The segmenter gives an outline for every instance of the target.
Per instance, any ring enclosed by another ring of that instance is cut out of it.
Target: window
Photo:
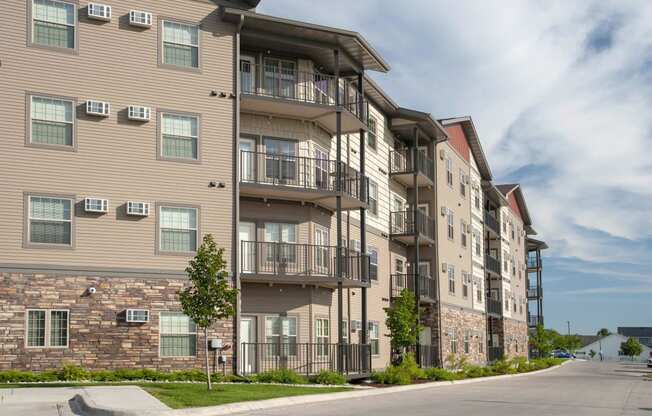
[[[513,223],[512,224],[511,222],[510,227],[511,240],[514,240],[515,238],[515,227]]]
[[[512,297],[513,312],[516,313],[517,311],[517,306],[516,297]]]
[[[503,271],[506,273],[510,272],[509,271],[508,256],[510,255],[506,252],[508,251],[503,251]]]
[[[461,243],[462,247],[466,248],[467,246],[467,225],[464,220],[461,220]]]
[[[481,278],[476,284],[476,298],[478,303],[482,303],[483,301],[483,286]]]
[[[163,158],[187,160],[198,160],[198,117],[170,114],[162,114],[162,127],[161,125],[162,137],[161,155]]]
[[[197,345],[197,332],[195,323],[187,316],[181,312],[161,312],[160,317],[160,357],[187,357],[196,355]]]
[[[466,176],[463,172],[461,168],[459,173],[460,183],[460,193],[462,197],[465,197],[466,195]]]
[[[159,220],[160,238],[159,249],[164,252],[185,253],[195,252],[197,248],[197,224],[198,210],[194,208],[168,207],[161,207]]]
[[[67,246],[72,246],[72,209],[73,199],[39,196],[29,196],[28,244],[41,244]]]
[[[324,274],[328,272],[330,264],[330,236],[329,229],[321,226],[315,225],[315,238],[314,242],[315,246],[315,264],[317,271]]]
[[[272,355],[280,355],[284,356],[297,354],[297,317],[266,316],[265,321],[265,341],[268,345],[268,353]]]
[[[503,227],[503,233],[506,234],[507,232],[507,220],[505,219],[504,218],[502,223]]]
[[[448,157],[445,160],[446,166],[447,183],[451,188],[453,185],[453,166],[452,159]]]
[[[477,188],[474,192],[474,206],[476,210],[480,210],[481,209],[480,204],[481,206],[480,199],[480,193],[478,189]]]
[[[368,247],[367,249],[369,256],[370,267],[369,274],[369,278],[372,280],[378,280],[378,250],[374,247]]]
[[[42,145],[65,146],[72,147],[74,140],[74,108],[73,101],[62,99],[34,96],[30,96],[31,107],[30,116],[31,120],[30,133],[30,143]]]
[[[484,352],[484,337],[482,332],[479,332],[478,335],[478,352],[481,354],[485,353]]]
[[[468,273],[462,272],[462,281],[463,279],[462,294],[463,298],[468,298],[469,292],[470,275]]]
[[[368,326],[369,340],[371,348],[371,355],[380,355],[379,332],[379,326],[378,322],[373,321],[369,321]]]
[[[343,339],[345,344],[348,344],[349,342],[349,323],[347,319],[346,318],[342,320],[343,332]]]
[[[505,289],[504,296],[504,303],[505,311],[509,311],[509,292],[506,290]]]
[[[454,295],[455,293],[455,269],[453,265],[448,265],[448,273],[449,289],[449,293]]]
[[[470,330],[465,330],[464,333],[464,352],[465,354],[469,354],[470,352],[470,342],[471,334]]]
[[[271,58],[264,59],[264,76],[263,80],[264,94],[276,97],[293,98],[297,97],[297,63],[294,61]],[[322,101],[325,98],[317,98]],[[341,101],[344,97],[340,95]]]
[[[447,209],[447,223],[448,239],[453,240],[454,240],[454,213],[451,209]]]
[[[369,182],[369,210],[374,216],[378,216],[378,187],[377,183],[370,179]]]
[[[315,334],[317,346],[317,354],[320,356],[324,356],[328,355],[329,341],[330,332],[329,323],[329,319],[322,319],[320,318],[315,320],[315,328],[316,334]]]
[[[395,272],[398,274],[403,274],[404,272],[404,260],[402,259],[396,258],[395,261]]]
[[[75,4],[57,0],[33,0],[32,7],[32,43],[55,48],[72,49],[76,48],[75,41],[76,21],[77,21]]]
[[[455,330],[451,330],[450,333],[450,346],[451,352],[452,354],[456,354],[458,349],[457,346],[457,334]]]
[[[163,21],[163,64],[168,65],[185,68],[199,68],[199,30],[198,26],[173,22],[169,21]]]
[[[476,232],[475,234],[474,232],[475,244],[475,252],[476,256],[481,256],[482,254],[482,240],[480,234]]]
[[[267,182],[283,184],[298,184],[297,179],[299,178],[298,171],[298,165],[296,156],[297,150],[297,144],[293,141],[280,139],[264,138],[265,156],[265,174]],[[321,187],[328,187],[328,178],[323,176],[324,170],[328,171],[328,163],[320,159],[317,168],[322,171],[316,173],[320,175],[316,177],[317,181],[315,185]],[[327,155],[322,155],[327,158]]]
[[[369,147],[375,150],[376,150],[377,144],[377,123],[376,119],[372,116],[369,116],[368,121],[367,143]]]
[[[68,348],[69,326],[69,312],[65,310],[27,310],[27,332],[26,347]]]
[[[265,242],[278,243],[280,244],[266,244],[266,256],[268,262],[278,261],[286,263],[296,263],[296,244],[297,228],[296,224],[278,223],[264,223],[265,232],[264,236]]]

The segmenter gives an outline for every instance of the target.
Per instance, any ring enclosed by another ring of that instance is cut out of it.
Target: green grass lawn
[[[139,384],[142,388],[168,406],[174,409],[192,407],[213,406],[237,402],[270,399],[282,397],[348,391],[352,389],[344,387],[308,387],[281,385],[243,384],[219,384],[213,385],[213,390],[209,392],[204,384],[186,384],[164,383],[156,384]]]

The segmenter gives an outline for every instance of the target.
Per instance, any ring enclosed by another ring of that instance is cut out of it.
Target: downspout
[[[342,255],[342,203],[341,199],[342,185],[342,154],[341,144],[342,140],[341,135],[342,110],[340,106],[341,101],[339,83],[340,85],[340,61],[339,50],[335,48],[334,53],[336,89],[335,90],[336,98],[336,176],[336,220],[337,240],[336,251],[337,255],[336,268],[338,299],[338,341],[337,368],[340,373],[343,369],[343,355],[342,357],[344,339],[342,319],[343,315],[343,292]]]
[[[419,270],[420,256],[419,234],[420,224],[420,212],[418,208],[419,202],[419,189],[418,178],[417,155],[419,144],[419,128],[415,127],[414,132],[415,138],[415,142],[411,152],[413,175],[413,202],[412,209],[414,233],[414,242],[415,246],[414,259],[414,263],[412,268],[414,281],[414,285],[416,321],[417,328],[420,324],[420,284],[419,280],[420,276]],[[415,347],[417,364],[421,365],[421,359],[420,334],[417,334],[416,345]]]
[[[240,80],[239,73],[240,51],[240,36],[245,17],[242,14],[234,34],[234,63],[233,67],[234,71],[233,81],[234,91],[234,126],[233,149],[234,170],[233,175],[233,210],[232,263],[232,267],[235,286],[237,290],[237,297],[234,320],[233,340],[235,345],[233,349],[232,372],[238,375],[239,367],[240,331],[241,309],[241,284],[239,272],[239,224],[240,215],[239,192],[239,178],[240,166],[239,147],[240,125]]]

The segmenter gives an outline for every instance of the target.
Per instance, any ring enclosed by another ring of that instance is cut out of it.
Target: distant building
[[[627,337],[630,337],[638,339],[640,343],[647,346],[652,348],[652,327],[617,327],[617,333]]]
[[[578,358],[590,358],[590,353],[592,349],[596,354],[594,359],[599,359],[598,353],[602,351],[605,360],[614,360],[627,359],[628,357],[622,355],[620,348],[622,343],[626,341],[629,337],[619,334],[612,334],[608,336],[600,338],[591,343],[584,346],[575,353]],[[647,360],[652,350],[649,346],[643,345],[643,351],[638,358],[640,360]]]

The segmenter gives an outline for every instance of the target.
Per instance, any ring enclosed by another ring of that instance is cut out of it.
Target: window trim
[[[58,309],[36,308],[25,308],[25,327],[24,345],[26,349],[68,349],[70,344],[70,309]],[[32,346],[28,345],[29,319],[29,311],[41,311],[45,312],[45,323],[44,346]],[[51,316],[52,312],[64,312],[67,314],[66,331],[66,346],[50,346],[51,336]]]
[[[162,315],[165,313],[174,313],[188,316],[182,311],[167,310],[163,310],[158,312],[158,336],[158,357],[164,359],[180,359],[197,358],[199,349],[199,336],[200,334],[198,330],[197,324],[195,322],[195,332],[181,333],[167,333],[163,335],[187,335],[189,336],[194,334],[196,339],[195,348],[195,355],[180,356],[162,355],[161,352],[162,343],[161,341],[162,329],[161,331]],[[193,320],[189,317],[188,317],[191,321]]]
[[[160,246],[161,240],[161,229],[160,225],[161,217],[161,208],[179,208],[196,209],[196,247],[199,248],[201,241],[201,206],[199,205],[175,203],[160,202],[156,202],[155,207],[156,211],[155,212],[156,231],[155,240],[155,255],[181,256],[184,257],[194,256],[197,251],[183,252],[176,252],[161,250]]]
[[[72,194],[63,194],[48,192],[23,192],[23,248],[28,249],[47,249],[70,250],[74,250],[76,246],[75,230],[76,224],[75,216],[76,206],[76,196]],[[70,221],[71,225],[71,239],[70,244],[33,243],[30,240],[30,215],[31,197],[40,197],[66,199],[70,201],[71,217]]]
[[[379,213],[379,187],[377,182],[370,177],[368,181],[369,183],[369,209],[367,210],[371,216],[378,219]],[[376,202],[375,206],[375,210],[372,210],[372,206],[371,202],[372,198],[372,184],[375,189],[375,198],[373,198]]]
[[[261,339],[264,340],[264,344],[272,344],[267,342],[267,334],[266,336],[267,322],[268,318],[281,319],[294,319],[295,323],[296,334],[293,336],[288,335],[287,338],[294,337],[295,339],[294,345],[297,346],[295,350],[296,354],[291,354],[288,347],[288,357],[296,357],[299,352],[298,350],[298,346],[300,343],[300,316],[295,314],[272,314],[267,313],[262,315],[262,322],[263,322],[261,330],[262,331],[262,335]],[[280,345],[283,338],[282,329],[280,334],[271,336],[278,336]],[[271,354],[271,356],[282,356],[279,351],[278,355]],[[281,330],[282,328],[282,322],[281,324]]]
[[[366,140],[366,145],[375,152],[377,152],[378,144],[378,135],[377,133],[378,121],[375,116],[369,114],[368,118],[367,135]],[[373,146],[369,141],[369,139],[372,135],[374,139],[373,142]],[[372,123],[374,126],[373,133],[371,127]]]
[[[25,96],[25,139],[24,143],[26,147],[32,147],[39,148],[72,152],[77,152],[78,148],[77,131],[77,121],[76,112],[78,101],[76,97],[62,96],[44,93],[40,93],[32,91],[26,91]],[[69,101],[72,105],[72,145],[58,145],[32,142],[32,98],[38,98],[55,99],[65,101]]]
[[[380,341],[381,337],[380,330],[380,325],[379,321],[368,320],[368,332],[367,330],[368,337],[368,341],[370,348],[370,352],[373,357],[377,357],[381,355],[381,346]],[[374,354],[372,347],[372,341],[375,340],[378,342],[378,351]],[[377,338],[372,338],[372,332],[373,334],[372,327],[374,326],[378,329]]]
[[[169,69],[201,74],[203,61],[202,56],[202,29],[201,22],[184,20],[171,17],[159,16],[157,25],[158,31],[158,67],[161,68]],[[185,25],[193,26],[197,27],[198,33],[197,39],[198,61],[198,67],[184,67],[165,63],[164,58],[164,26],[165,22],[175,23]]]
[[[453,161],[451,157],[447,155],[444,159],[445,163],[446,183],[449,188],[452,189],[454,188],[453,165]]]
[[[34,3],[33,5],[34,0],[27,0],[26,27],[27,31],[26,46],[29,47],[52,51],[68,54],[77,55],[79,54],[79,0],[50,0],[59,3],[65,3],[73,5],[74,13],[74,44],[73,48],[64,48],[40,44],[33,41],[34,33],[33,20]]]
[[[159,108],[157,111],[157,160],[195,164],[202,164],[202,119],[201,114],[174,110],[171,110]],[[194,117],[197,121],[197,158],[195,159],[178,158],[168,157],[163,155],[163,124],[162,120],[165,115],[185,117]]]
[[[330,320],[327,316],[323,315],[316,315],[314,321],[315,339],[314,341],[316,345],[316,352],[317,356],[321,357],[328,356],[329,351],[329,347],[331,336]],[[326,331],[326,335],[320,335],[318,330],[319,330],[320,325],[318,325],[318,321],[322,321],[321,329]],[[322,352],[325,354],[320,354],[320,346],[322,346]],[[325,338],[325,342],[323,341]]]
[[[455,236],[454,227],[455,229],[454,220],[454,212],[451,208],[447,208],[446,222],[447,228],[447,236],[448,240],[454,242],[455,240]]]
[[[448,264],[447,268],[448,288],[448,294],[454,296],[456,295],[455,274],[455,269],[454,265]],[[451,286],[453,290],[451,292]]]

